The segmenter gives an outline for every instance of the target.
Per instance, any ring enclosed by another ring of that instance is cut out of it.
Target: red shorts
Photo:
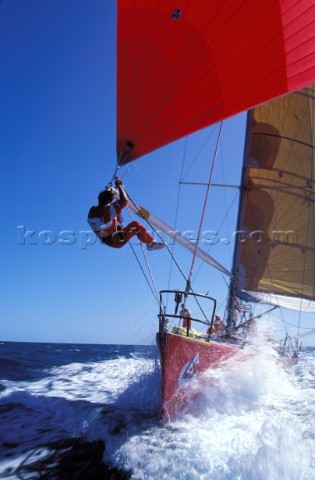
[[[112,234],[111,236],[101,239],[102,243],[103,243],[113,248],[120,248],[124,246],[132,237],[137,236],[140,241],[144,243],[149,244],[153,241],[153,237],[145,228],[142,224],[136,221],[133,221],[125,227],[118,227],[117,231]]]

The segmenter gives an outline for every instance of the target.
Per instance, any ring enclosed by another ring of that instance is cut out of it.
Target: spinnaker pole
[[[197,246],[197,250],[194,245],[185,237],[178,231],[174,229],[161,220],[159,219],[150,212],[141,206],[136,204],[132,201],[128,202],[128,207],[137,215],[141,218],[145,220],[151,225],[158,229],[165,234],[171,239],[193,254],[194,254],[204,262],[220,271],[226,275],[231,277],[231,272],[213,258],[203,250],[198,247]]]

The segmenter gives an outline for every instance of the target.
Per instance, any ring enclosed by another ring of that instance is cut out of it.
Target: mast
[[[250,130],[252,118],[252,112],[248,110],[247,114],[245,143],[244,148],[242,171],[240,187],[240,191],[236,232],[232,265],[232,277],[230,281],[228,304],[227,329],[228,336],[235,327],[235,299],[237,296],[238,272],[239,273],[238,267],[239,263],[240,249],[241,235],[240,228],[242,220],[246,190],[248,166],[248,157],[250,142]]]

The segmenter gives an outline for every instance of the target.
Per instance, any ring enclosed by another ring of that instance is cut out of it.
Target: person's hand
[[[115,181],[115,183],[116,187],[123,186],[123,183],[121,179],[120,178],[116,178]]]

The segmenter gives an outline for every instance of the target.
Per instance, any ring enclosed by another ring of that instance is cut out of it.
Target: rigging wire
[[[228,210],[227,205],[227,193],[226,189],[223,189],[224,200],[225,210],[226,214],[224,220],[226,219],[226,230],[229,235],[230,230],[229,227],[229,219],[227,213]],[[225,175],[223,158],[222,151],[222,145],[221,148],[220,152],[221,156],[221,167],[223,182],[224,185],[225,183]],[[231,247],[229,242],[228,247],[230,260],[230,264],[232,264]],[[222,224],[220,225],[223,225],[223,221]]]
[[[299,327],[299,329],[308,330],[315,330],[315,328],[313,327]],[[292,324],[290,323],[285,321],[286,324],[288,325],[296,328],[297,326],[298,325]]]
[[[180,197],[181,187],[181,183],[185,161],[187,151],[188,139],[190,137],[186,136],[185,143],[183,155],[181,168],[180,175],[180,179],[178,187],[177,196],[176,208],[175,213],[175,220],[174,229],[176,230],[177,226],[179,207]],[[173,263],[171,258],[170,266],[168,282],[168,289],[170,289],[170,287],[172,272]],[[172,245],[172,249],[171,250],[172,254],[174,253],[175,243],[175,241]]]
[[[151,279],[152,285],[150,283],[147,277],[135,251],[133,247],[129,241],[129,244],[138,263],[143,273],[152,293],[158,305],[160,305],[159,296],[155,283],[151,269],[146,255],[143,247],[142,243],[140,244],[142,249],[142,251],[146,264],[149,274]],[[127,207],[128,212],[132,220],[133,220],[133,218],[129,208]]]
[[[185,143],[180,174],[179,181],[179,185],[178,189],[176,206],[175,219],[175,224],[174,228],[176,229],[178,217],[180,195],[181,187],[183,180],[194,164],[200,155],[210,138],[214,132],[214,129],[211,129],[206,139],[186,171],[185,174],[183,174],[186,157],[189,136],[186,136]],[[168,290],[170,287],[171,278],[173,262],[171,261],[169,274],[168,285]],[[197,298],[195,297],[196,302],[205,319],[207,319],[207,317],[199,302]],[[175,247],[175,241],[172,245],[172,255]],[[193,293],[193,290],[190,283],[189,288]],[[186,284],[187,286],[187,279]],[[184,304],[185,306],[185,301]]]
[[[146,264],[149,274],[151,279],[152,285],[151,285],[149,280],[133,247],[129,241],[129,245],[143,274],[146,281],[156,302],[160,306],[159,296],[149,264],[148,260],[145,254],[142,244],[141,245],[142,251]],[[117,164],[113,175],[111,180],[109,184],[112,185],[117,178],[120,167],[119,162],[120,157],[121,159],[121,154],[119,154]],[[121,177],[121,179],[125,177],[129,170],[129,166]],[[131,213],[129,208],[127,206],[127,209],[131,219],[133,220]]]
[[[310,331],[299,335],[300,339],[301,338],[308,336],[313,335],[315,334],[315,329],[314,329],[310,330]],[[303,328],[302,326],[301,328]]]
[[[191,265],[190,270],[186,284],[186,292],[192,291],[191,283],[196,256],[197,250],[199,244],[201,232],[206,210],[208,199],[210,188],[212,181],[214,171],[215,163],[216,165],[217,154],[221,136],[223,124],[221,120],[214,155],[212,165],[210,172],[207,189],[205,197],[204,204],[201,216],[197,237]],[[196,296],[195,299],[201,311],[205,318],[207,318],[205,313],[202,308]],[[185,301],[184,304],[185,306]]]
[[[142,251],[143,255],[145,259],[147,268],[149,272],[153,287],[156,297],[158,305],[159,304],[160,304],[159,300],[159,296],[158,292],[154,279],[151,268],[150,267],[150,263],[149,265],[148,259],[145,253],[143,244],[142,243],[140,244]]]
[[[231,210],[234,205],[238,195],[238,192],[237,192],[234,197],[230,205],[230,206],[226,212],[226,213],[220,224],[218,229],[218,233],[220,233],[221,229],[223,226]],[[202,262],[194,276],[195,279],[204,265]],[[209,253],[213,245],[211,244],[206,251],[206,253]],[[223,275],[222,276],[224,279]]]
[[[215,130],[214,128],[211,128],[210,131],[205,140],[201,146],[199,150],[188,167],[184,174],[183,175],[183,170],[181,173],[181,181],[183,181],[200,155],[201,153],[204,149],[213,134],[214,134]]]
[[[151,269],[147,258],[144,251],[142,244],[141,243],[142,252],[151,278],[152,286],[147,277],[135,251],[131,244],[129,244],[138,263],[142,272],[157,303],[161,307],[160,300]],[[146,222],[155,233],[158,238],[163,242],[163,239],[159,233],[151,223],[143,216],[142,212],[138,210],[137,206],[130,196],[126,190],[125,191],[128,198],[135,207],[140,215]],[[172,260],[177,267],[180,273],[183,277],[187,285],[187,279],[185,275],[179,265],[173,253],[167,244],[165,244],[166,248],[170,255]],[[121,166],[117,165],[114,174],[112,178],[111,182],[112,184],[117,177],[117,173],[120,167]],[[205,318],[207,319],[207,317],[197,300],[197,302]],[[129,208],[127,207],[128,212],[132,220],[133,218]],[[123,174],[126,175],[127,171]],[[194,291],[191,289],[192,293]]]
[[[175,230],[177,225],[178,212],[179,208],[180,188],[182,184],[184,184],[183,180],[199,156],[210,138],[214,131],[213,128],[208,135],[205,141],[199,151],[194,158],[184,175],[183,174],[184,167],[186,155],[187,147],[189,136],[186,137],[185,147],[183,157],[180,176],[179,186],[178,190],[177,199],[175,219]],[[218,229],[218,234],[220,231],[226,221],[227,223],[228,216],[234,204],[239,192],[237,192],[234,197],[228,209],[227,207],[226,200],[226,195],[224,196],[225,200],[225,207],[226,213]],[[200,271],[204,264],[202,262],[197,271],[194,275],[195,280]],[[172,267],[172,263],[171,261],[170,272],[168,282],[168,289],[170,284],[171,279]],[[210,250],[212,246],[211,244],[207,251],[208,254]],[[223,164],[222,166],[223,178],[224,178]],[[174,243],[172,246],[172,253],[174,250]],[[203,184],[206,186],[207,184]]]
[[[156,296],[156,293],[152,287],[144,270],[134,249],[130,242],[129,243],[130,247],[133,253],[140,268],[150,289],[152,294],[156,301],[159,306],[161,304]]]
[[[217,155],[219,144],[221,137],[222,129],[223,125],[223,121],[221,121],[220,124],[219,131],[217,139],[215,151],[211,169],[210,172],[207,189],[202,213],[198,232],[194,250],[193,257],[189,274],[188,278],[188,282],[190,283],[192,278],[194,265],[195,263],[196,255],[199,242],[200,238],[201,230],[203,224],[209,193],[214,171],[214,168],[216,163]]]
[[[153,276],[147,257],[143,248],[143,245],[141,244],[142,251],[146,264],[149,274],[151,279],[152,285],[151,285],[147,276],[135,251],[135,250],[130,242],[129,243],[130,247],[142,272],[148,285],[155,300],[160,307],[160,303],[159,296]],[[110,184],[113,184],[115,180],[116,180],[118,175],[117,175],[120,168],[120,164],[117,164],[113,175]],[[128,166],[121,178],[124,178],[128,172],[130,168]],[[127,207],[128,212],[131,219],[132,220],[134,219],[133,218],[129,208]]]
[[[145,220],[150,227],[154,232],[159,239],[164,243],[164,241],[161,235],[149,221],[147,218],[145,218],[141,211],[140,211],[135,203],[129,195],[125,189],[125,192],[128,198],[137,210],[138,213],[140,217],[141,216],[143,220]],[[178,269],[181,274],[187,283],[187,279],[175,258],[167,244],[165,244],[165,246],[171,257]]]
[[[137,210],[139,214],[147,223],[161,241],[163,241],[163,239],[159,233],[154,227],[148,220],[149,219],[145,218],[141,211],[139,211],[137,206],[126,191],[125,189],[125,192],[128,198],[133,204]],[[179,265],[173,254],[167,244],[165,244],[167,250],[171,256],[172,259],[185,281],[186,285],[188,284],[188,280]],[[203,315],[206,320],[208,321],[208,319],[197,298],[195,296],[195,300],[199,307],[199,308]],[[193,294],[194,292],[190,285],[190,290]],[[159,304],[161,308],[160,301],[159,303]]]

